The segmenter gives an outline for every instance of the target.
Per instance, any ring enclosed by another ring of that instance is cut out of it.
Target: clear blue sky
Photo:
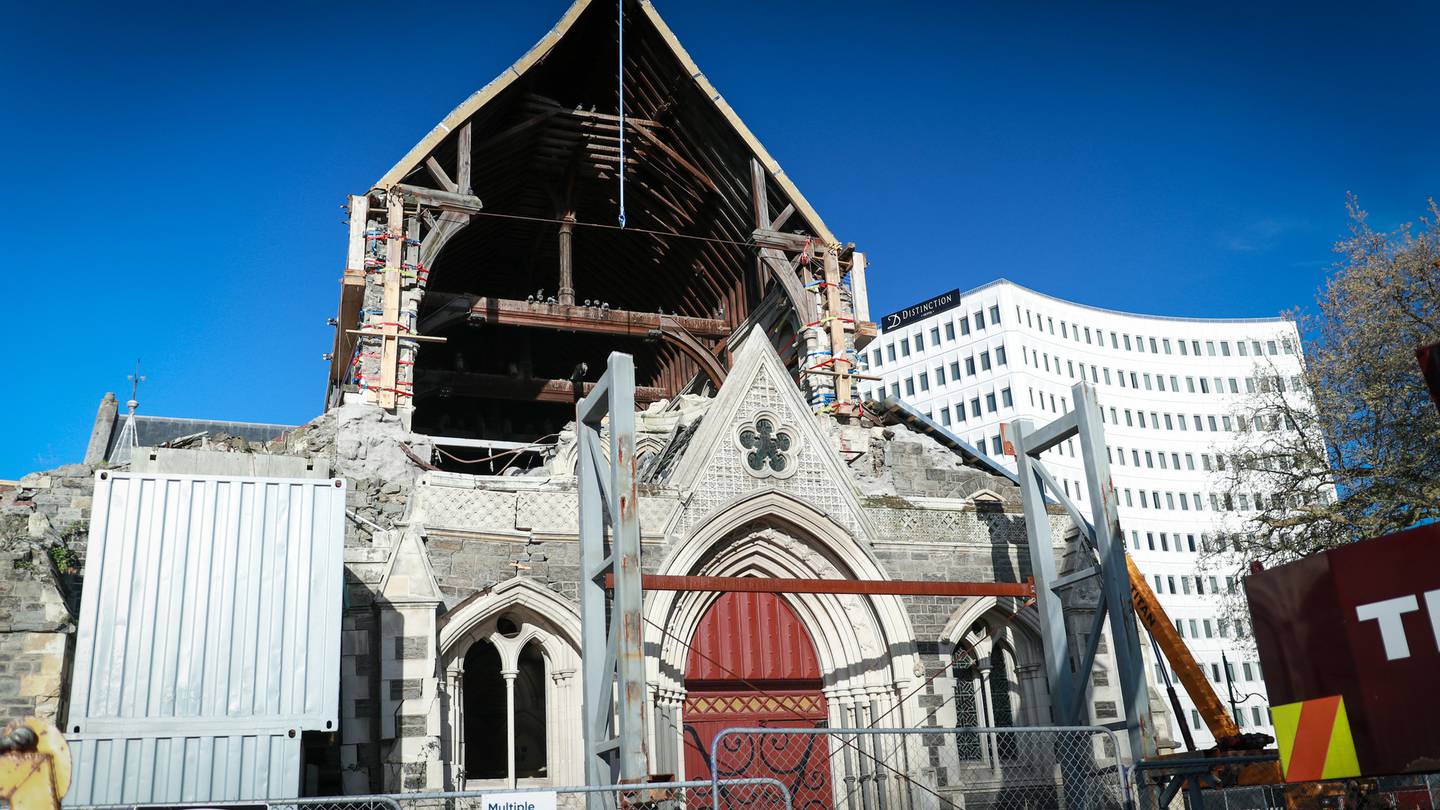
[[[872,257],[872,311],[884,312],[942,291],[1004,276],[1054,295],[1107,307],[1174,315],[1259,316],[1310,302],[1332,259],[1328,246],[1344,231],[1344,194],[1354,190],[1381,227],[1415,218],[1440,190],[1440,109],[1435,90],[1438,4],[1000,3],[656,1],[657,6],[707,74],[802,188],[840,238],[858,243]],[[0,479],[81,458],[98,399],[109,389],[122,394],[134,359],[144,362],[143,413],[299,424],[319,411],[344,244],[343,197],[366,189],[450,109],[521,55],[561,16],[568,0],[507,2],[348,3],[9,3],[0,26],[0,79],[9,258],[0,277],[9,338],[0,420]]]

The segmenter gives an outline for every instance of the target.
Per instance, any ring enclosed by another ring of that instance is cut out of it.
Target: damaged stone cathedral
[[[239,438],[240,430],[189,422],[164,432],[104,406],[87,463],[31,475],[0,495],[9,561],[0,584],[0,645],[8,714],[48,716],[77,740],[77,804],[135,800],[117,784],[154,778],[153,801],[582,784],[575,406],[618,350],[635,358],[642,569],[657,575],[1024,583],[1031,569],[1018,491],[991,461],[862,401],[860,351],[872,337],[863,252],[839,240],[693,62],[647,0],[624,3],[624,119],[613,69],[618,57],[616,5],[581,0],[518,62],[451,112],[367,192],[350,197],[350,235],[323,415],[302,426]],[[654,591],[644,601],[652,773],[705,779],[709,740],[722,728],[753,725],[906,726],[1042,725],[1052,723],[1035,608],[1022,598]],[[222,581],[248,558],[243,527],[209,569],[116,545],[161,525],[168,543],[230,518],[216,503],[190,498],[188,523],[176,527],[147,512],[122,532],[113,513],[125,486],[219,486],[226,479],[329,484],[343,493],[343,578],[332,592],[307,579],[274,604],[266,582],[294,574],[295,559],[254,547],[268,574]],[[228,595],[224,619],[246,628],[259,669],[296,667],[307,651],[260,655],[304,610],[334,624],[338,667],[315,666],[301,725],[265,726],[266,685],[238,689],[236,668],[219,700],[182,700],[214,679],[166,625],[163,593],[210,599],[197,579]],[[940,789],[993,766],[987,754],[949,737],[933,742],[924,777]],[[1088,706],[1094,723],[1115,721],[1118,698],[1103,640]],[[1056,506],[1048,514],[1062,571],[1076,529]],[[148,702],[120,687],[103,702],[104,677],[143,672]],[[758,429],[774,437],[772,457],[753,464],[738,437]],[[130,566],[116,603],[87,591],[115,578],[98,566]],[[1083,586],[1066,620],[1088,629]],[[149,732],[140,718],[170,718]]]

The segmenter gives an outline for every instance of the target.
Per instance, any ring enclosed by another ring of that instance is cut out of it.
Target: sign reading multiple
[[[913,322],[957,307],[960,303],[960,290],[956,289],[915,305],[884,316],[881,322],[881,332],[888,332]]]
[[[490,794],[482,796],[481,807],[485,810],[557,810],[557,794],[552,791],[530,791]]]

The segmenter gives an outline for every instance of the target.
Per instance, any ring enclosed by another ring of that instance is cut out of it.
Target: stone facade
[[[369,405],[347,405],[315,420],[271,447],[245,449],[323,462],[348,481],[339,731],[306,751],[322,772],[316,790],[347,793],[453,788],[475,783],[465,773],[463,734],[467,654],[481,641],[499,649],[513,680],[519,653],[532,641],[544,652],[548,783],[579,780],[579,553],[573,435],[563,436],[548,466],[515,476],[475,476],[421,469],[403,448],[429,450],[393,416]],[[669,465],[648,475],[641,491],[642,567],[649,573],[955,581],[1023,581],[1031,570],[1018,492],[1007,480],[966,465],[932,440],[902,427],[847,427],[811,414],[764,337],[743,344],[728,382],[713,399],[677,403],[663,419],[663,405],[642,416],[642,445],[663,451],[678,417],[693,427]],[[863,723],[882,716],[895,725],[944,725],[977,720],[956,709],[955,663],[983,626],[1012,658],[1015,722],[1046,723],[1050,714],[1032,609],[1015,600],[927,596],[875,597],[807,595],[794,599],[827,673],[823,690],[834,726]],[[78,596],[94,467],[76,466],[28,478],[4,500],[7,540],[0,610],[0,648],[7,654],[0,707],[63,719],[63,673]],[[685,654],[692,630],[714,596],[655,592],[648,601],[654,754],[671,772],[681,767]],[[786,477],[748,473],[735,438],[763,414],[788,435],[795,469]],[[1103,676],[1092,689],[1097,720],[1120,696]],[[1068,518],[1050,514],[1056,557],[1067,562]],[[1072,624],[1086,628],[1093,592],[1072,604]],[[938,765],[937,784],[951,777]],[[59,573],[55,559],[76,570]]]

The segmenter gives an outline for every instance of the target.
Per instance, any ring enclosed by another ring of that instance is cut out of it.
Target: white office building
[[[1001,279],[967,291],[954,291],[881,318],[881,334],[865,351],[866,372],[880,378],[861,387],[866,400],[889,394],[918,407],[938,423],[1004,463],[1000,425],[1025,416],[1042,425],[1071,408],[1071,386],[1083,379],[1095,384],[1103,415],[1113,478],[1119,498],[1121,524],[1129,549],[1223,702],[1230,700],[1221,655],[1228,657],[1241,729],[1273,734],[1261,675],[1246,626],[1227,619],[1221,603],[1241,587],[1231,572],[1201,563],[1202,551],[1223,530],[1239,530],[1252,503],[1245,495],[1228,503],[1214,470],[1235,440],[1247,396],[1279,372],[1282,385],[1295,385],[1302,363],[1295,323],[1281,318],[1180,318],[1111,311],[1055,298]],[[1088,511],[1078,440],[1073,439],[1046,455],[1047,464],[1071,498]],[[1201,747],[1214,744],[1188,696],[1178,684],[1185,721]],[[1147,673],[1162,696],[1164,689],[1157,663]]]

